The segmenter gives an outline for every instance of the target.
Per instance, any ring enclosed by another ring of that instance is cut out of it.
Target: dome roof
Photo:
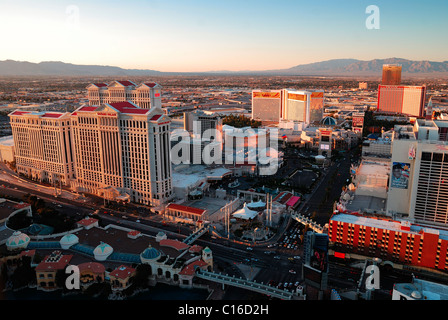
[[[113,248],[109,245],[106,243],[102,242],[94,249],[94,253],[93,251],[96,260],[102,261],[106,260],[109,255],[112,254],[113,250]]]
[[[335,118],[328,116],[327,116],[321,120],[321,124],[325,125],[334,126],[338,123],[337,122]]]
[[[66,249],[72,245],[73,245],[79,242],[79,238],[76,235],[72,234],[66,234],[61,238],[60,243],[62,248]]]
[[[141,254],[141,258],[145,260],[150,260],[157,259],[161,255],[159,251],[151,246],[150,244],[149,247],[144,250]]]
[[[29,236],[19,231],[15,231],[7,240],[6,245],[8,250],[12,250],[22,248],[26,248],[30,240]]]

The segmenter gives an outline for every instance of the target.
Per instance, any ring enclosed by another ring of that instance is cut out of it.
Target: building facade
[[[127,196],[131,201],[145,204],[158,205],[163,203],[172,198],[170,143],[169,139],[170,121],[160,108],[143,109],[130,102],[119,102],[98,106],[82,106],[71,114],[71,124],[73,132],[73,145],[75,157],[76,174],[77,178],[73,185],[74,189],[81,192],[87,192],[103,196],[114,193],[107,192],[111,189],[117,191],[122,198]]]
[[[382,112],[404,114],[423,118],[426,95],[426,86],[412,86],[390,85],[379,85],[378,92],[378,96],[377,111]]]
[[[412,224],[408,221],[396,221],[386,217],[382,218],[370,216],[363,216],[355,214],[336,214],[330,219],[328,233],[331,246],[334,251],[334,255],[340,257],[347,253],[354,253],[370,257],[378,257],[385,261],[448,271],[448,233],[444,231]]]
[[[389,183],[387,206],[387,213],[392,216],[398,214],[404,216],[416,223],[433,227],[448,229],[448,145],[446,139],[446,132],[448,128],[448,121],[431,121],[418,119],[413,126],[396,126],[394,130],[395,134],[392,143],[391,171]]]
[[[61,183],[65,185],[70,185],[70,181],[74,180],[74,159],[72,151],[71,138],[70,113],[50,112],[24,111],[15,110],[9,115],[15,149],[15,155],[17,172],[23,174],[28,177],[42,182],[55,183]]]
[[[112,103],[129,101],[135,104],[141,108],[161,107],[161,87],[159,84],[151,82],[145,82],[138,85],[131,81],[114,81],[110,84],[104,83],[93,83],[87,86],[87,90],[89,105],[93,106],[94,105],[98,106],[107,103]]]
[[[384,66],[383,64],[382,77],[382,84],[385,85],[400,85],[401,83],[401,78],[402,66],[397,64],[385,64]]]

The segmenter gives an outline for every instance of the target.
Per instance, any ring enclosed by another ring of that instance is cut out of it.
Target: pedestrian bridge
[[[310,218],[302,215],[298,213],[294,212],[295,213],[292,213],[291,217],[297,221],[305,225],[309,225],[309,229],[310,228],[316,232],[319,233],[324,233],[324,230],[325,228],[318,224]]]
[[[209,230],[209,225],[206,225],[199,229],[195,232],[190,235],[186,238],[185,238],[183,242],[186,244],[190,245],[196,240]]]
[[[196,270],[196,276],[202,279],[216,282],[224,285],[228,285],[237,287],[267,295],[284,300],[304,300],[304,297],[298,294],[291,291],[281,289],[268,285],[254,281],[244,279],[213,272],[206,271],[198,268]]]

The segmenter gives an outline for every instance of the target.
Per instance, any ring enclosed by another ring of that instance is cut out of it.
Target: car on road
[[[299,256],[294,256],[293,258],[297,260],[300,260],[302,258]]]
[[[135,222],[140,223],[141,221],[137,219]]]
[[[250,247],[245,248],[249,251],[250,251],[254,250]]]
[[[292,269],[291,270],[290,268],[289,273],[294,274],[296,274],[296,271]]]
[[[274,259],[280,260],[282,258],[279,256],[274,256]]]

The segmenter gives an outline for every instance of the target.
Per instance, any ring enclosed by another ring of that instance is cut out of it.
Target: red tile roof
[[[203,260],[196,260],[188,265],[179,272],[179,275],[194,275],[195,271],[195,267],[199,267],[199,268],[203,267],[207,265]]]
[[[126,266],[122,265],[121,266],[111,272],[109,275],[120,279],[125,279],[133,274],[136,270],[136,269]]]
[[[178,204],[171,203],[166,207],[169,211],[170,209],[173,210],[180,211],[188,213],[196,214],[197,215],[201,215],[205,214],[206,210],[192,207],[180,205]]]
[[[159,118],[163,116],[161,115],[153,115],[155,116],[151,117],[150,121],[155,121],[159,119]]]
[[[84,218],[86,219],[82,219],[76,223],[84,226],[88,226],[96,222],[98,222],[98,219],[90,218]]]
[[[36,266],[35,270],[38,271],[52,271],[64,269],[69,263],[73,256],[74,255],[61,255],[61,256],[57,261],[51,262],[53,261],[48,261],[49,256],[51,255],[47,255],[44,260]]]
[[[88,112],[90,111],[94,111],[99,107],[95,106],[85,106],[81,107],[78,111],[84,111]]]
[[[100,87],[105,87],[109,84],[105,83],[94,83],[95,86]]]
[[[11,115],[15,115],[19,116],[22,115],[31,113],[28,111],[16,111],[18,110],[14,111]]]
[[[169,239],[164,239],[159,242],[160,246],[164,246],[171,247],[179,251],[184,250],[189,248],[190,246],[184,243],[177,240]]]
[[[126,101],[122,102],[112,103],[108,104],[115,109],[122,113],[133,114],[145,114],[150,110],[148,109],[143,109],[138,107],[130,102]]]
[[[115,81],[117,82],[124,86],[135,86],[135,84],[133,82],[129,81]]]
[[[58,118],[62,116],[64,114],[62,113],[46,113],[41,117],[50,118]]]
[[[78,266],[80,272],[83,272],[91,270],[94,273],[104,273],[105,271],[105,266],[100,263],[94,262],[88,262],[80,264]]]
[[[272,200],[278,202],[282,204],[284,204],[293,196],[290,192],[285,191],[281,192]]]
[[[152,88],[156,86],[158,84],[154,83],[145,83],[146,86],[147,84],[147,86]]]
[[[128,232],[128,235],[132,236],[136,236],[140,234],[141,234],[141,232],[136,230],[132,230]]]

